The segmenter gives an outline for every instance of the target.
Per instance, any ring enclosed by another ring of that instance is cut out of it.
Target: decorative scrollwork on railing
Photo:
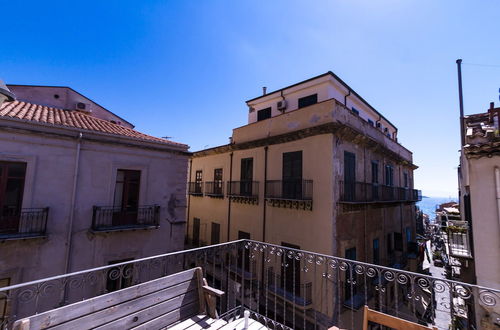
[[[500,296],[499,294],[489,290],[483,289],[479,291],[479,299],[480,303],[486,306],[491,307],[496,306]]]

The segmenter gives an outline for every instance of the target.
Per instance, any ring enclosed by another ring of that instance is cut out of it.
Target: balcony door
[[[355,154],[350,152],[344,151],[344,189],[345,199],[348,201],[355,201],[355,193],[356,171],[356,159]]]
[[[282,188],[283,198],[288,199],[302,199],[302,151],[283,153]]]
[[[118,169],[117,174],[114,198],[114,209],[112,222],[113,226],[121,226],[132,225],[137,223],[138,212],[139,194],[141,172],[137,170],[128,170]]]
[[[252,196],[252,192],[253,170],[253,158],[243,158],[245,159],[241,159],[241,163],[240,184],[240,192],[241,196]]]
[[[295,258],[290,259],[285,251],[282,256],[282,262],[281,287],[286,291],[293,294],[297,296],[301,296],[300,287],[300,272],[301,274],[300,265],[300,260],[296,260]],[[299,246],[282,242],[282,246],[299,250],[300,248]]]
[[[21,210],[26,170],[26,163],[14,162],[0,162],[0,233],[8,233],[17,232],[19,227],[20,215]]]

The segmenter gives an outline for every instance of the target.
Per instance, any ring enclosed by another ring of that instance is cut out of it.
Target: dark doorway
[[[355,201],[355,193],[356,171],[356,159],[355,154],[350,152],[344,151],[344,196],[347,201]]]
[[[283,153],[283,161],[282,178],[283,182],[282,187],[283,199],[302,199],[302,151]]]
[[[289,259],[285,250],[282,256],[281,286],[286,291],[295,295],[300,296],[300,265],[300,260],[296,260],[295,258]],[[300,246],[283,242],[282,241],[282,246],[287,248],[291,248],[300,250]]]
[[[25,178],[26,168],[26,163],[12,162],[0,162],[0,233],[18,232],[19,227],[20,215],[21,211]]]
[[[119,169],[117,172],[117,176],[115,188],[114,201],[114,209],[112,222],[113,226],[123,226],[136,224],[138,213],[139,193],[141,172],[137,170],[127,170]]]
[[[240,184],[240,194],[243,196],[251,196],[252,194],[253,169],[253,158],[243,158],[245,159],[241,159],[241,163]]]

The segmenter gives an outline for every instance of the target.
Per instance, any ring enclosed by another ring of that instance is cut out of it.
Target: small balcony
[[[203,196],[203,183],[201,182],[188,182],[188,194],[194,196]]]
[[[229,198],[233,201],[239,202],[241,203],[258,204],[259,185],[259,181],[232,181],[227,183],[227,194]]]
[[[46,235],[46,230],[49,208],[29,208],[18,210],[4,210],[0,215],[0,240],[7,239],[21,239],[37,237],[42,237]]]
[[[418,190],[401,187],[396,187],[378,184],[359,182],[349,182],[339,181],[340,193],[339,203],[367,203],[390,202],[416,202],[421,200],[421,192]]]
[[[149,205],[147,206],[140,206],[136,208],[131,208],[125,209],[120,207],[108,206],[93,206],[92,230],[97,232],[139,229],[155,228],[159,227],[159,222],[160,206],[156,205]]]
[[[471,244],[469,242],[469,231],[468,222],[464,221],[460,221],[448,220],[446,229],[447,237],[447,243],[449,248],[449,252],[452,257],[459,258],[472,258],[471,248]]]
[[[265,196],[266,200],[271,206],[292,208],[308,210],[312,210],[313,192],[313,180],[271,180],[266,182],[266,194]]]
[[[223,198],[224,196],[224,182],[222,181],[211,181],[209,182],[205,182],[205,196],[207,196],[217,198]]]

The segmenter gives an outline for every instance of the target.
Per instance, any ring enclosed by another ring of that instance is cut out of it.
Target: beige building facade
[[[195,152],[190,160],[189,175],[187,243],[196,246],[247,238],[303,250],[401,268],[416,270],[415,203],[419,198],[418,192],[413,189],[413,165],[411,152],[397,142],[397,129],[332,72],[324,74],[248,101],[249,123],[233,130],[230,144]],[[314,275],[300,270],[307,266],[302,264],[287,268],[282,265],[263,266],[256,262],[244,267],[252,269],[257,277],[272,273],[286,290],[297,290],[296,295],[303,296],[307,287],[311,297],[324,297],[329,302],[319,305],[317,301],[310,303],[327,316],[335,303],[327,299],[340,293],[344,300],[353,299],[357,292],[322,292],[321,288],[308,286]],[[285,283],[296,283],[293,289]]]
[[[468,237],[472,243],[472,252],[475,280],[477,285],[500,289],[500,259],[499,255],[500,247],[500,137],[499,130],[500,108],[495,108],[492,102],[487,112],[471,115],[465,117],[465,144],[462,148],[461,152],[459,178],[461,212],[463,220],[467,222],[470,229]],[[487,324],[492,322],[484,322],[483,318],[494,320],[500,318],[500,310],[482,305],[485,310],[476,309],[477,321]]]

